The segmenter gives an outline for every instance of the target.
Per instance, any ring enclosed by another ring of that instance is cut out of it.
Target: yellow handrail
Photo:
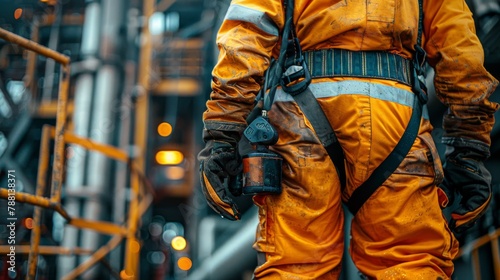
[[[48,57],[61,64],[61,70],[57,106],[56,124],[55,128],[47,125],[43,126],[36,189],[36,194],[16,192],[15,197],[17,202],[31,204],[35,206],[30,246],[20,245],[18,253],[29,253],[29,266],[26,279],[35,279],[38,254],[87,254],[91,252],[77,248],[66,248],[54,246],[40,246],[42,208],[51,209],[57,212],[68,221],[70,225],[83,229],[93,230],[101,233],[113,235],[110,241],[95,252],[83,263],[62,278],[67,279],[74,279],[96,263],[117,246],[124,239],[126,240],[124,272],[132,279],[138,279],[138,259],[140,248],[137,240],[138,220],[151,204],[153,193],[149,186],[144,184],[142,173],[143,169],[143,160],[139,157],[132,160],[127,153],[115,147],[103,144],[78,136],[66,131],[66,125],[70,76],[70,58],[65,55],[22,37],[0,28],[0,38],[9,41],[35,53]],[[61,203],[61,192],[64,170],[64,150],[67,143],[79,145],[87,149],[99,152],[110,158],[127,163],[133,172],[130,172],[131,179],[131,196],[129,204],[129,216],[124,226],[112,223],[103,221],[93,221],[70,216],[63,207]],[[50,140],[54,138],[54,157],[52,165],[52,181],[50,191],[50,197],[44,197],[50,156]],[[7,189],[0,189],[0,198],[8,200],[9,194]],[[10,249],[0,245],[0,252]],[[143,106],[141,112],[148,109]],[[138,139],[140,143],[144,143],[143,139]],[[152,4],[151,0],[145,2]],[[144,84],[149,83],[145,79]]]

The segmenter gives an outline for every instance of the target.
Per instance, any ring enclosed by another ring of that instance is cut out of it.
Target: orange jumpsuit
[[[326,114],[345,153],[347,187],[342,191],[334,166],[314,133],[313,128],[289,95],[279,89],[268,118],[279,132],[279,141],[271,149],[283,157],[283,193],[279,195],[256,195],[253,199],[259,210],[259,222],[254,247],[259,253],[259,265],[254,272],[256,279],[339,279],[343,249],[344,217],[341,205],[384,159],[398,142],[411,115],[414,94],[408,86],[398,82],[378,79],[333,77],[314,79],[310,87]],[[437,186],[443,178],[442,166],[430,133],[432,128],[424,109],[419,135],[410,152],[398,168],[361,208],[352,221],[350,253],[357,268],[370,279],[449,279],[453,272],[453,260],[458,250],[458,243],[448,228],[440,207],[444,202]],[[469,10],[463,0],[425,0],[424,5],[424,25],[423,46],[428,56],[428,62],[436,71],[434,82],[437,97],[450,108],[444,118],[445,142],[477,146],[487,151],[490,144],[490,133],[498,105],[487,100],[498,83],[483,67],[483,50],[475,34],[474,23]],[[233,0],[216,38],[221,55],[213,71],[212,93],[203,117],[206,128],[242,132],[246,126],[245,119],[262,84],[263,76],[272,56],[276,57],[279,49],[279,35],[284,23],[282,0]],[[378,50],[387,51],[411,59],[416,41],[418,21],[418,1],[384,0],[347,0],[325,1],[295,0],[294,23],[303,51],[336,48],[355,51]]]

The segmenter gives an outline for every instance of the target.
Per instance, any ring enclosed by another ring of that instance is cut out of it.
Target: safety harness
[[[413,91],[417,98],[414,98],[412,114],[406,129],[399,142],[388,156],[373,172],[369,178],[354,191],[346,203],[351,213],[355,215],[365,202],[384,182],[396,169],[407,155],[417,136],[420,125],[423,107],[427,100],[426,89],[424,81],[424,66],[426,54],[421,45],[423,22],[423,0],[419,0],[419,19],[417,39],[413,61],[408,60],[398,55],[380,51],[367,51],[359,52],[337,49],[331,49],[302,52],[299,41],[295,33],[293,18],[294,0],[285,0],[285,24],[282,36],[281,50],[277,61],[273,61],[266,75],[264,91],[270,90],[264,98],[263,110],[270,110],[278,85],[287,93],[291,95],[313,127],[317,136],[329,155],[336,168],[343,190],[345,188],[346,180],[343,150],[332,128],[318,102],[309,87],[312,78],[344,76],[387,79],[397,81],[411,86]]]

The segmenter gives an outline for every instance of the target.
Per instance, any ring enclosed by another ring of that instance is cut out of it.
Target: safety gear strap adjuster
[[[304,56],[298,39],[295,35],[293,28],[290,31],[289,38],[286,45],[282,45],[282,47],[286,47],[285,57],[284,61],[283,70],[284,72],[280,80],[280,85],[284,91],[292,95],[300,94],[301,92],[305,91],[311,82],[312,78],[309,70],[304,59]]]

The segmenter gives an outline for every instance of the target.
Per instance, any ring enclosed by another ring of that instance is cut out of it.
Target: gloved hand
[[[223,141],[213,140],[208,140],[206,147],[199,153],[200,165],[200,177],[202,190],[209,205],[212,209],[223,217],[232,220],[239,220],[241,215],[237,206],[228,195],[228,191],[236,196],[241,194],[240,176],[242,169],[241,160],[235,147],[235,142],[231,143]]]
[[[452,211],[450,224],[450,229],[457,233],[461,233],[474,225],[474,224],[485,212],[490,202],[492,194],[491,189],[491,174],[485,167],[482,161],[486,159],[485,155],[471,149],[461,148],[457,148],[449,154],[443,167],[445,177],[443,183],[440,187],[444,190],[450,200],[448,205],[452,205],[456,194],[461,194],[461,199],[458,208]]]

